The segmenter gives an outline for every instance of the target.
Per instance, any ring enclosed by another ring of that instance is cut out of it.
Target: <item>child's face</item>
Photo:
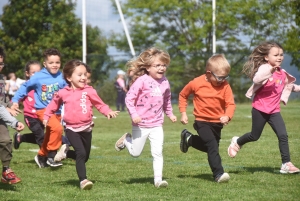
[[[269,52],[269,53],[265,58],[266,61],[268,61],[268,63],[274,67],[279,67],[281,64],[284,58],[283,51],[281,48],[276,47],[272,47]]]
[[[1,55],[0,58],[0,73],[4,67],[4,59]]]
[[[25,71],[26,77],[29,77],[29,79],[32,75],[36,74],[34,73],[37,72],[41,70],[41,66],[38,64],[31,64],[29,67],[29,71]]]
[[[220,71],[217,73],[213,72],[213,70],[207,70],[206,72],[206,76],[208,81],[211,82],[212,85],[216,87],[221,86],[223,83],[228,77],[228,73],[224,71]]]
[[[150,76],[155,79],[161,79],[164,75],[167,69],[167,65],[161,61],[160,62],[159,58],[155,57],[151,66],[147,67],[147,71],[148,71]]]
[[[61,65],[60,57],[56,55],[52,55],[48,56],[46,60],[43,63],[43,64],[48,71],[52,74],[56,74],[59,70]]]
[[[86,67],[82,65],[76,67],[71,76],[66,79],[71,83],[71,86],[73,89],[82,88],[86,85],[87,78],[87,74]]]
[[[86,83],[88,86],[91,82],[91,73],[87,72],[87,76]]]

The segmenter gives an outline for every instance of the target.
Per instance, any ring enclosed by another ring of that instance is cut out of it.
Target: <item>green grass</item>
[[[86,165],[88,178],[95,183],[91,191],[80,191],[74,161],[65,159],[63,166],[57,169],[45,168],[40,170],[34,161],[36,145],[22,143],[19,149],[13,151],[13,159],[11,163],[12,168],[22,180],[21,184],[13,185],[0,184],[0,200],[96,200],[231,200],[299,200],[300,192],[300,174],[290,175],[283,175],[279,173],[281,162],[277,138],[269,125],[266,126],[260,139],[256,142],[245,145],[234,160],[227,156],[227,148],[233,136],[239,136],[251,130],[251,107],[249,103],[244,105],[238,105],[232,122],[223,129],[220,145],[220,153],[225,171],[229,173],[231,178],[230,183],[218,184],[213,181],[212,174],[208,165],[206,154],[190,148],[186,154],[180,152],[179,147],[180,132],[184,127],[195,133],[192,127],[193,118],[190,106],[189,111],[190,123],[186,126],[181,124],[177,105],[173,106],[179,122],[173,123],[166,119],[164,127],[165,134],[164,155],[164,178],[170,183],[167,189],[156,189],[153,185],[153,173],[149,142],[147,143],[140,158],[132,158],[127,151],[115,152],[114,147],[115,141],[124,133],[132,129],[128,113],[122,113],[115,119],[107,120],[96,111],[95,127],[93,131],[92,149],[90,158]],[[289,103],[287,107],[282,107],[282,114],[285,121],[289,136],[289,142],[292,161],[296,166],[300,167],[300,119],[299,115],[300,103]],[[11,136],[15,132],[11,130]]]

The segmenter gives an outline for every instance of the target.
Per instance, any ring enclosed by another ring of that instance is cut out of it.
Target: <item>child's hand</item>
[[[11,107],[9,107],[13,110],[19,110],[19,104],[17,103],[13,103]]]
[[[230,118],[227,116],[222,116],[220,119],[220,120],[223,125],[227,125],[229,122]]]
[[[48,125],[48,120],[43,120],[43,124],[46,129],[47,123]]]
[[[182,112],[181,115],[181,123],[185,125],[188,123],[188,118],[186,112]]]
[[[118,114],[120,111],[112,111],[108,113],[107,117],[108,119],[112,118],[116,118]]]
[[[141,122],[141,118],[138,116],[134,118],[132,118],[132,121],[135,123],[140,123]]]
[[[17,124],[16,130],[18,131],[22,131],[24,128],[25,127],[23,123],[19,122]]]
[[[172,122],[176,122],[177,121],[177,117],[173,115],[174,116],[169,117]]]
[[[6,108],[9,113],[13,116],[15,117],[20,113],[22,112],[18,109],[14,110],[10,108]]]

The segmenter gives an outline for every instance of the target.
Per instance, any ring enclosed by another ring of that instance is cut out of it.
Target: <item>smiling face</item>
[[[265,60],[269,62],[268,63],[274,67],[279,67],[281,64],[284,58],[283,51],[281,48],[277,47],[272,47],[269,51],[269,53],[266,57],[265,55]]]
[[[149,74],[153,79],[157,79],[157,80],[161,79],[164,75],[167,69],[167,64],[161,61],[158,56],[157,56],[153,58],[153,61],[151,65],[147,67],[147,70]]]
[[[48,71],[52,74],[56,74],[59,70],[61,65],[60,57],[57,55],[52,55],[48,56],[46,60],[43,63],[43,64]]]
[[[87,79],[87,74],[86,67],[84,65],[80,65],[76,67],[71,76],[72,77],[67,77],[67,80],[70,82],[71,86],[73,89],[82,88],[86,85]]]

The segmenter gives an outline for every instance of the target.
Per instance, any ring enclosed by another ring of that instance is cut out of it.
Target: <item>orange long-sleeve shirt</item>
[[[227,116],[232,119],[235,110],[235,106],[233,94],[232,90],[230,86],[227,81],[224,81],[222,85],[217,87],[214,86],[209,82],[205,79],[205,75],[201,75],[188,83],[182,90],[179,95],[179,108],[180,112],[186,112],[186,108],[188,103],[188,99],[189,95],[193,94],[194,96],[193,101],[194,109],[193,113],[196,120],[201,121],[213,122],[220,123],[220,117]]]

